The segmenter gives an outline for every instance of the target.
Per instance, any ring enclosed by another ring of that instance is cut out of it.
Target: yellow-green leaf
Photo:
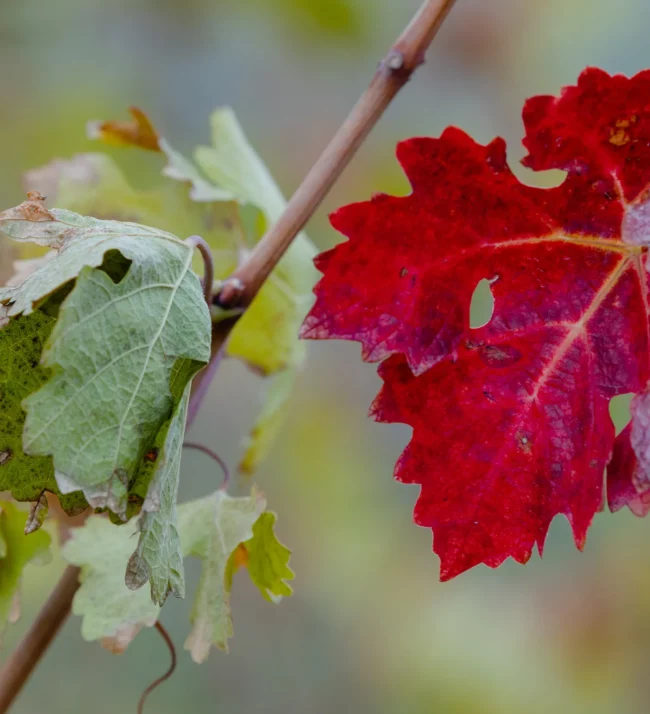
[[[212,646],[228,651],[228,639],[233,635],[232,617],[230,607],[230,595],[232,580],[232,570],[228,566],[231,557],[241,543],[253,537],[253,526],[265,507],[265,499],[255,490],[249,498],[232,498],[221,490],[207,497],[183,504],[179,508],[179,531],[184,555],[190,555],[202,558],[203,568],[191,614],[192,630],[185,643],[185,647],[197,663],[205,662]]]
[[[267,511],[260,516],[253,528],[253,537],[244,544],[248,554],[247,566],[251,579],[266,599],[270,601],[276,602],[284,596],[289,596],[294,592],[286,580],[294,579],[294,573],[288,566],[291,551],[278,541],[274,531],[276,517],[275,513]]]

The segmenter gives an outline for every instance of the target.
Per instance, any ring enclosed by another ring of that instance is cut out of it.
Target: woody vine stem
[[[197,413],[218,365],[227,338],[238,318],[250,304],[273,269],[323,200],[398,92],[408,81],[413,73],[424,61],[425,53],[453,5],[455,0],[426,0],[380,64],[370,84],[291,199],[282,215],[257,245],[246,262],[235,271],[212,299],[217,306],[235,311],[234,316],[214,324],[212,339],[212,357],[209,365],[196,377],[189,411],[190,419]],[[0,714],[6,713],[37,664],[69,615],[73,598],[79,586],[78,569],[69,566],[26,635],[0,672]],[[206,297],[211,284],[205,279]],[[201,241],[193,241],[194,245],[201,250]],[[209,260],[206,264],[206,279],[209,268]]]

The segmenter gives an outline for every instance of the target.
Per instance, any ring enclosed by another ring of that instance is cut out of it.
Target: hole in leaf
[[[609,406],[609,413],[615,428],[617,435],[626,427],[631,420],[630,404],[634,395],[633,392],[617,395],[610,399]]]
[[[104,256],[103,261],[99,269],[106,273],[115,284],[119,284],[126,275],[132,263],[132,261],[122,255],[120,251],[113,249],[107,251]]]
[[[70,293],[74,287],[76,282],[75,280],[70,280],[53,293],[46,297],[42,302],[37,304],[39,310],[50,317],[57,319],[61,305],[65,299]]]
[[[496,276],[490,280],[486,279],[480,280],[473,293],[470,305],[470,328],[475,329],[482,327],[490,322],[494,309],[494,298],[491,289],[491,284],[499,277]]]

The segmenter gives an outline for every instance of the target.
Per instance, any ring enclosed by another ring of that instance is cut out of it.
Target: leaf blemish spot
[[[507,345],[486,345],[481,348],[480,354],[482,359],[488,366],[501,368],[509,367],[519,361],[522,355],[519,350],[514,347]]]
[[[0,452],[0,466],[2,466],[6,464],[11,458],[13,454],[13,453],[10,449],[6,449],[1,451]]]
[[[517,432],[515,436],[521,450],[526,454],[532,454],[532,445],[529,438],[526,434],[521,432]]]
[[[615,146],[621,146],[625,145],[631,141],[631,138],[628,129],[636,123],[637,118],[634,114],[628,119],[620,119],[615,122],[614,127],[610,127],[610,135],[609,142]]]
[[[149,451],[145,454],[145,461],[150,463],[154,463],[157,461],[159,454],[159,448],[155,447]]]

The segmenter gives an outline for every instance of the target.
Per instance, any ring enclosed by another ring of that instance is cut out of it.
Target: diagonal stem
[[[79,567],[68,566],[24,638],[0,672],[0,713],[5,714],[19,693],[35,667],[40,660],[68,617],[74,595],[79,587]]]

